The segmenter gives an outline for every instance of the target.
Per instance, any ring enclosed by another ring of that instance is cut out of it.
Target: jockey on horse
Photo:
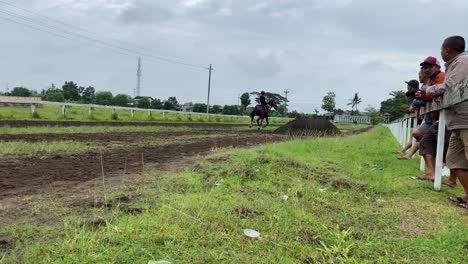
[[[259,99],[260,104],[256,106],[253,110],[250,115],[251,121],[249,127],[252,127],[253,123],[253,120],[255,116],[259,116],[258,117],[257,121],[258,129],[262,128],[263,121],[265,118],[266,124],[267,125],[263,126],[264,129],[269,123],[268,118],[270,114],[270,108],[272,107],[276,109],[277,105],[275,101],[276,100],[270,100],[267,102],[266,100],[265,93],[263,90],[260,94]]]
[[[266,114],[267,114],[269,109],[268,108],[268,103],[266,101],[265,92],[263,91],[261,91],[259,98],[260,105],[263,107],[265,115]]]

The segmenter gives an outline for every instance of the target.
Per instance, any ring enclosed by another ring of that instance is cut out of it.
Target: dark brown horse
[[[269,118],[269,109],[272,108],[277,108],[277,104],[276,104],[275,100],[270,100],[267,105],[268,106],[257,105],[251,113],[250,116],[251,118],[251,122],[249,126],[251,128],[253,125],[253,120],[255,116],[258,116],[257,122],[258,128],[259,129],[267,127],[269,123],[268,116]],[[266,122],[265,126],[262,127],[263,121],[264,119]]]

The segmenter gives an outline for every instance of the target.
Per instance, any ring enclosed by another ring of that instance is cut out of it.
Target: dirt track
[[[68,140],[105,143],[111,141],[119,141],[129,143],[138,140],[156,138],[173,142],[177,142],[178,138],[185,137],[179,143],[170,143],[162,145],[138,146],[131,145],[124,147],[107,149],[102,152],[102,162],[106,178],[140,173],[144,169],[152,168],[156,169],[166,167],[174,161],[207,153],[213,148],[251,146],[269,142],[284,141],[284,137],[267,133],[239,132],[216,130],[211,131],[197,130],[195,131],[151,133],[143,132],[128,133],[82,134],[41,134],[19,135],[0,135],[0,141],[39,141]],[[101,166],[101,151],[90,151],[78,153],[59,153],[41,156],[40,155],[20,157],[5,157],[0,160],[0,205],[3,199],[19,196],[49,192],[55,185],[62,189],[73,186],[79,183],[102,177]],[[204,138],[190,139],[191,135],[195,136],[200,134],[208,136]]]

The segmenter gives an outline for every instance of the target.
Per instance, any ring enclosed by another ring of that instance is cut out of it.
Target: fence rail
[[[55,102],[35,100],[27,100],[23,99],[11,98],[0,97],[0,104],[18,104],[29,105],[31,108],[31,113],[35,113],[37,105],[55,105],[62,106],[62,115],[65,116],[66,115],[67,107],[79,107],[88,108],[88,114],[92,115],[94,109],[111,109],[113,115],[116,110],[123,110],[130,111],[132,119],[136,111],[144,112],[148,112],[148,116],[154,113],[162,113],[163,119],[166,119],[166,114],[171,113],[182,114],[192,116],[197,114],[198,118],[207,117],[213,117],[246,118],[250,118],[249,116],[229,115],[216,114],[212,114],[193,112],[186,112],[170,110],[151,109],[135,108],[129,107],[111,106],[105,105],[87,104],[83,104],[63,102]],[[277,117],[269,117],[270,119],[283,120],[292,120],[291,118]]]
[[[367,116],[360,116],[342,115],[335,115],[334,118],[334,122],[337,123],[353,123],[355,122],[361,124],[371,124],[371,117]]]
[[[446,120],[445,119],[445,109],[447,108],[463,102],[468,101],[468,77],[447,90],[437,101],[429,103],[420,111],[421,114],[428,113],[436,110],[440,110],[439,124],[438,127],[436,161],[434,187],[438,192],[441,188],[441,182],[443,159],[444,144]],[[415,114],[408,114],[401,118],[392,122],[393,123],[387,125],[395,137],[402,146],[406,144],[412,137],[412,130],[417,129],[417,122]],[[424,161],[421,157],[420,169],[423,171],[425,167]],[[413,139],[413,145],[415,142],[414,137]],[[411,128],[413,123],[414,128]]]

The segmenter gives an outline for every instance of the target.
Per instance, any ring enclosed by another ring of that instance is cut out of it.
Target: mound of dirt
[[[273,132],[279,134],[284,134],[292,136],[320,136],[337,135],[341,133],[339,129],[335,126],[328,120],[324,119],[308,118],[296,118],[285,125],[280,127]]]

